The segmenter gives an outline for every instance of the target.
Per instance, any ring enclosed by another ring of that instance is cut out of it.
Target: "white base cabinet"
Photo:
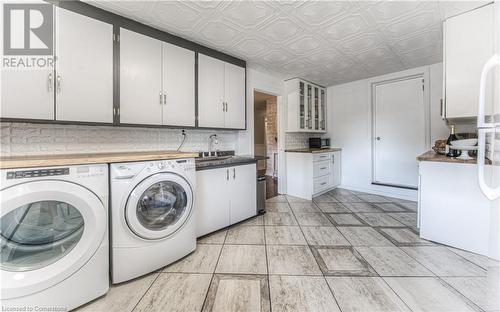
[[[420,161],[419,166],[419,225],[421,238],[468,251],[488,256],[490,239],[489,231],[490,223],[490,213],[494,213],[492,206],[489,201],[481,191],[477,182],[477,164],[471,164]],[[487,166],[487,173],[491,171],[491,166]],[[500,242],[496,242],[497,246]]]
[[[256,164],[249,164],[238,166],[205,170],[197,172],[197,182],[195,203],[197,216],[197,237],[199,237],[218,230],[256,215]]]
[[[322,194],[340,185],[341,181],[340,163],[341,159],[341,151],[334,152],[314,153],[292,152],[286,152],[287,178],[287,194],[293,196],[310,200],[315,196]]]

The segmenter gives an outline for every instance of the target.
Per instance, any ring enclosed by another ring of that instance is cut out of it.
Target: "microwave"
[[[330,139],[328,138],[309,138],[309,148],[330,148]]]

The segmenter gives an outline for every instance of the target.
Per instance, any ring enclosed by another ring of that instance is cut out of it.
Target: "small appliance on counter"
[[[325,138],[316,137],[312,138],[309,138],[309,148],[330,148],[330,138]]]

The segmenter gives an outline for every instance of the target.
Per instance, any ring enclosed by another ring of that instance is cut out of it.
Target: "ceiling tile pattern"
[[[272,73],[282,78],[302,77],[326,86],[338,84],[442,61],[442,20],[483,5],[488,1],[247,1],[104,1],[85,0],[91,4],[185,38],[246,60],[251,67]]]

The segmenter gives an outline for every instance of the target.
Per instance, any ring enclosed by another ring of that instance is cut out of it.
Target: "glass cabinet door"
[[[320,91],[320,130],[325,131],[326,129],[326,102],[325,91],[326,90],[322,89]]]
[[[299,82],[299,127],[300,129],[304,129],[305,127],[305,86],[304,82]]]
[[[314,130],[319,130],[320,126],[320,120],[319,97],[319,89],[318,87],[314,87],[314,120],[313,118],[314,126]]]
[[[313,106],[313,89],[311,85],[307,84],[307,129],[312,129],[312,122],[313,116],[312,112]]]

